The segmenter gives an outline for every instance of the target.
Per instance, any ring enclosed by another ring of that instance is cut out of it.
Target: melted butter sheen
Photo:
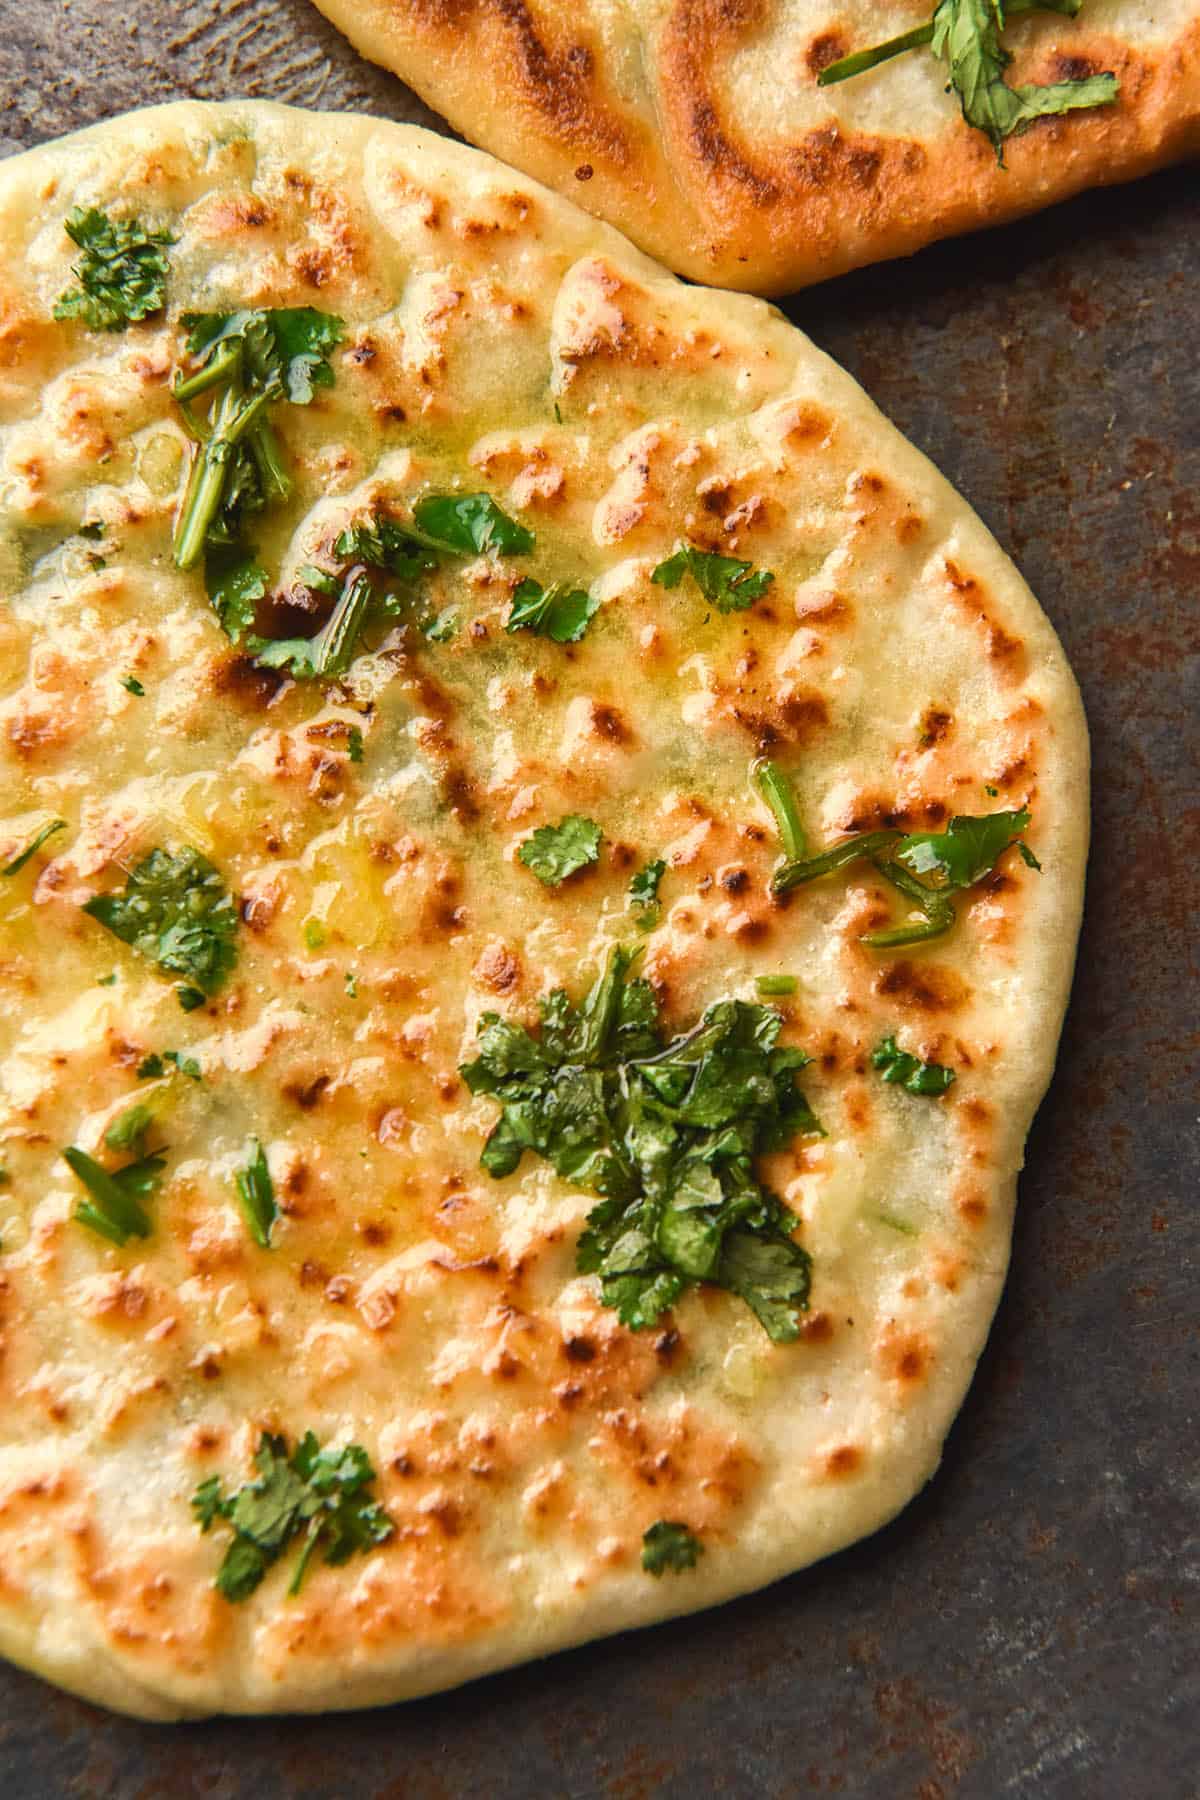
[[[1041,958],[1056,918],[1069,942],[1078,883],[1081,726],[1061,652],[1027,591],[968,512],[841,375],[763,304],[679,287],[604,230],[483,158],[410,131],[246,107],[170,109],[7,166],[0,306],[0,853],[53,813],[70,825],[0,890],[0,1332],[0,1644],[63,1681],[133,1710],[247,1709],[385,1699],[761,1581],[869,1529],[925,1477],[966,1380],[999,1286],[1013,1171],[1038,1084],[1010,1065],[1013,1036],[1055,1035],[1062,983]],[[495,1107],[471,1099],[457,1073],[488,1008],[534,1020],[537,996],[558,983],[580,993],[612,941],[638,941],[627,883],[653,857],[668,862],[644,962],[672,1029],[766,974],[795,974],[784,1035],[817,1058],[804,1086],[830,1135],[771,1158],[770,1182],[797,1212],[816,1265],[810,1332],[776,1348],[730,1296],[693,1293],[659,1333],[628,1334],[574,1270],[574,1240],[588,1201],[532,1159],[501,1183],[477,1166]],[[346,318],[334,389],[275,416],[297,491],[254,535],[280,584],[348,519],[431,492],[486,490],[538,535],[530,557],[449,562],[422,590],[421,609],[459,615],[448,644],[401,626],[375,635],[337,686],[267,679],[224,640],[198,575],[174,570],[169,546],[186,464],[169,389],[183,310],[314,304]],[[748,770],[765,751],[792,771],[813,842],[884,821],[934,827],[952,813],[1031,803],[1044,883],[1015,866],[963,909],[955,936],[919,962],[873,957],[857,941],[889,899],[863,869],[775,903],[767,890],[778,847]],[[340,1570],[315,1566],[297,1602],[279,1568],[236,1615],[209,1587],[220,1545],[196,1533],[186,1503],[207,1474],[243,1475],[259,1430],[365,1444],[398,1531],[389,1546]],[[201,849],[239,897],[238,967],[214,1001],[184,1016],[168,982],[80,910],[153,846]],[[176,232],[168,316],[110,338],[50,321],[72,254],[57,222],[81,192],[168,221]],[[168,1162],[150,1238],[115,1250],[71,1220],[80,1192],[58,1154],[69,1143],[91,1149],[135,1094],[151,1099]],[[681,537],[775,571],[764,601],[729,617],[649,576]],[[603,601],[583,641],[567,648],[504,629],[513,586],[525,575],[589,586]],[[548,891],[515,858],[525,836],[575,811],[604,834],[599,867]],[[896,1029],[915,1053],[956,1066],[954,1097],[935,1107],[883,1088],[868,1069],[872,1045]],[[266,1146],[281,1211],[269,1252],[254,1245],[237,1209],[233,1175],[252,1136]],[[658,1517],[685,1519],[707,1544],[700,1571],[657,1584],[638,1568],[641,1533]],[[135,1080],[142,1057],[172,1047],[199,1059],[205,1079]],[[64,1643],[33,1648],[39,1619],[65,1608]]]

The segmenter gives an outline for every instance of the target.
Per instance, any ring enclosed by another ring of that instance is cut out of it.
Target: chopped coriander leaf
[[[774,762],[763,760],[755,764],[752,772],[755,784],[773,814],[785,858],[790,862],[803,858],[806,852],[806,842],[792,786],[785,772]]]
[[[433,547],[467,554],[494,551],[500,554],[526,554],[535,547],[535,535],[504,512],[487,493],[427,495],[413,507],[414,525],[425,541]]]
[[[920,1235],[917,1227],[888,1211],[881,1211],[876,1214],[877,1220],[900,1234],[915,1238]]]
[[[160,1180],[166,1157],[161,1152],[139,1157],[116,1171],[109,1171],[76,1146],[70,1146],[61,1153],[74,1174],[87,1189],[91,1198],[79,1204],[74,1215],[76,1220],[121,1247],[133,1236],[149,1237],[152,1228],[150,1219],[141,1202],[152,1194]]]
[[[1003,144],[1008,137],[1024,132],[1037,118],[1114,103],[1121,88],[1111,72],[1048,84],[1009,86],[1003,76],[1013,57],[1001,44],[1001,33],[1012,16],[1031,11],[1052,11],[1075,17],[1083,0],[982,0],[939,0],[931,21],[867,50],[854,53],[826,67],[818,76],[818,85],[827,86],[859,74],[909,50],[926,45],[949,69],[949,86],[958,95],[965,122],[987,135],[1003,167]]]
[[[313,1432],[308,1432],[289,1456],[286,1438],[263,1433],[254,1457],[259,1477],[224,1497],[220,1477],[211,1477],[199,1486],[190,1504],[202,1533],[221,1520],[234,1530],[213,1584],[230,1602],[242,1602],[257,1588],[268,1570],[301,1535],[305,1540],[287,1593],[298,1593],[313,1554],[319,1551],[326,1564],[339,1565],[386,1542],[394,1532],[393,1520],[368,1492],[377,1476],[366,1452],[360,1445],[321,1449]]]
[[[362,763],[364,757],[363,738],[361,728],[353,726],[349,728],[347,740],[347,751],[349,762],[356,764]]]
[[[690,574],[704,598],[724,613],[748,608],[764,594],[775,578],[771,571],[752,572],[752,565],[748,562],[701,550],[687,543],[679,543],[671,556],[658,564],[651,573],[651,581],[669,589],[677,588],[685,574]]]
[[[262,1145],[257,1138],[252,1138],[248,1147],[246,1164],[236,1173],[236,1185],[240,1206],[247,1225],[256,1243],[264,1249],[270,1248],[272,1226],[279,1215],[273,1182]]]
[[[311,918],[305,922],[304,931],[304,939],[306,947],[311,950],[317,950],[323,947],[326,941],[327,935],[325,926],[321,921]]]
[[[127,675],[120,678],[121,684],[130,694],[136,697],[145,697],[145,687],[135,676]]]
[[[67,821],[60,819],[53,819],[41,827],[24,847],[0,867],[0,876],[11,876],[23,869],[37,852],[43,847],[50,837],[66,827]]]
[[[511,608],[505,628],[509,634],[525,629],[561,644],[578,642],[584,635],[601,602],[583,589],[568,589],[564,583],[553,583],[544,589],[536,580],[525,578],[514,589]]]
[[[757,977],[755,983],[757,991],[761,997],[782,997],[794,994],[799,986],[796,976],[784,974],[777,975]]]
[[[438,557],[429,547],[418,540],[409,529],[383,514],[377,513],[363,521],[356,522],[341,531],[333,544],[336,557],[350,563],[362,563],[408,582],[437,568]]]
[[[221,987],[236,963],[237,910],[217,868],[197,850],[187,847],[173,854],[156,848],[130,872],[124,892],[94,896],[82,909],[163,971],[187,977],[190,984],[177,990],[181,1005],[190,1011]]]
[[[208,550],[238,549],[242,559],[250,556],[244,544],[248,519],[272,502],[288,499],[292,486],[268,412],[281,400],[304,406],[312,401],[316,388],[332,386],[334,375],[326,356],[341,341],[343,320],[309,308],[184,315],[188,350],[196,365],[188,376],[178,372],[173,390],[185,426],[197,447],[173,544],[174,561],[181,570],[193,567]],[[207,395],[213,399],[207,419],[196,413],[193,403]]]
[[[172,1065],[177,1072],[196,1081],[202,1080],[202,1072],[199,1062],[185,1053],[174,1050],[168,1050],[160,1054],[151,1052],[137,1065],[136,1074],[138,1079],[161,1078],[167,1071],[166,1065]]]
[[[105,1144],[109,1149],[130,1151],[140,1157],[144,1148],[143,1140],[154,1119],[152,1108],[143,1102],[139,1102],[128,1108],[109,1126],[104,1135]]]
[[[453,607],[448,607],[421,626],[422,633],[429,640],[438,644],[450,642],[456,634],[459,626],[458,612]]]
[[[660,883],[666,870],[666,860],[657,859],[647,863],[632,876],[629,885],[629,895],[631,904],[635,907],[645,909],[656,908]]]
[[[117,975],[115,970],[103,977],[98,978],[97,984],[106,987],[117,985]]]
[[[704,1548],[699,1538],[680,1522],[661,1520],[650,1526],[643,1536],[642,1562],[642,1569],[658,1578],[667,1572],[680,1573],[695,1566]]]
[[[937,1096],[945,1093],[957,1078],[954,1069],[932,1062],[926,1062],[900,1049],[893,1034],[878,1044],[871,1054],[872,1064],[886,1083],[900,1085],[913,1095]]]
[[[251,549],[214,547],[205,558],[205,581],[209,599],[226,636],[236,645],[253,630],[256,621],[257,603],[268,594],[268,579]]]
[[[76,535],[87,540],[97,541],[102,539],[106,533],[107,527],[105,521],[92,521],[79,525]]]
[[[345,989],[348,996],[352,998],[358,998],[358,990],[356,974],[352,971],[347,971],[345,975]]]
[[[936,890],[958,890],[974,885],[992,870],[1003,851],[1016,841],[1031,821],[1028,811],[1004,811],[980,817],[958,816],[952,818],[946,833],[913,833],[901,840],[894,851],[895,859],[927,887]]]
[[[148,229],[136,218],[111,221],[101,209],[74,207],[65,220],[63,229],[84,254],[72,270],[80,287],[65,291],[53,308],[56,320],[78,319],[91,330],[118,331],[161,310],[165,303],[169,263],[164,249],[176,241],[169,231]]]
[[[649,1326],[695,1282],[708,1282],[741,1296],[776,1342],[794,1339],[809,1295],[809,1255],[792,1239],[796,1217],[754,1177],[754,1158],[787,1145],[799,1134],[823,1135],[795,1077],[810,1059],[802,1050],[777,1046],[782,1021],[777,1011],[736,1001],[717,1002],[690,1031],[668,1041],[660,1028],[655,994],[646,981],[628,977],[641,952],[615,948],[589,994],[577,1007],[561,989],[542,999],[540,1036],[488,1012],[480,1021],[480,1055],[460,1070],[470,1092],[495,1098],[503,1109],[482,1151],[481,1164],[496,1179],[515,1172],[526,1150],[544,1157],[561,1177],[600,1196],[577,1246],[577,1269],[600,1276],[602,1300],[633,1330]]]
[[[984,792],[990,797],[997,797],[999,793],[999,789],[995,786],[989,783],[984,783]]]
[[[519,861],[546,886],[557,886],[579,870],[598,863],[602,832],[594,822],[580,815],[573,814],[565,817],[556,825],[542,826],[521,843],[517,853]]]
[[[1031,823],[1028,811],[1004,811],[980,817],[960,815],[952,818],[946,832],[902,834],[892,829],[863,833],[814,856],[781,864],[772,877],[772,891],[782,893],[863,859],[870,859],[879,873],[911,902],[920,916],[893,928],[864,934],[862,942],[873,948],[890,949],[939,938],[953,926],[956,915],[950,894],[971,887],[990,873],[1006,850],[1014,845],[1025,855],[1020,835]]]

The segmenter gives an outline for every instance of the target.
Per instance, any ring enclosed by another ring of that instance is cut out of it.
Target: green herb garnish
[[[651,1324],[695,1282],[708,1282],[741,1296],[777,1343],[795,1339],[810,1287],[810,1257],[792,1238],[796,1217],[753,1175],[756,1156],[788,1145],[798,1134],[823,1135],[795,1077],[810,1060],[802,1050],[777,1046],[782,1020],[775,1010],[730,1000],[712,1005],[695,1028],[668,1041],[660,1029],[656,999],[647,981],[628,978],[639,953],[614,948],[601,975],[578,1008],[561,989],[542,999],[539,1037],[491,1012],[480,1020],[480,1056],[461,1070],[470,1091],[499,1100],[503,1110],[483,1149],[482,1166],[497,1179],[514,1172],[527,1149],[547,1159],[562,1178],[602,1195],[577,1246],[577,1269],[600,1276],[602,1299],[634,1330]]]
[[[149,1053],[138,1065],[136,1075],[138,1079],[161,1078],[166,1072],[166,1065],[172,1065],[177,1072],[191,1079],[198,1081],[202,1079],[202,1072],[199,1062],[185,1053],[170,1049],[161,1054]]]
[[[162,1151],[149,1155],[142,1154],[140,1133],[135,1141],[139,1153],[134,1160],[111,1173],[77,1146],[69,1146],[61,1155],[92,1197],[76,1206],[76,1220],[120,1247],[132,1236],[148,1237],[153,1225],[141,1202],[152,1194],[161,1179],[166,1157]]]
[[[704,1548],[699,1538],[680,1522],[661,1520],[650,1526],[644,1534],[641,1562],[643,1570],[660,1578],[665,1572],[681,1573],[695,1566]]]
[[[529,553],[535,546],[535,535],[504,512],[487,493],[428,495],[417,502],[413,509],[414,526],[430,545],[462,554],[494,552],[512,555]]]
[[[362,730],[356,726],[350,726],[347,737],[347,750],[348,760],[353,764],[362,764],[364,757],[364,746]]]
[[[343,320],[310,308],[184,315],[188,352],[197,364],[190,375],[177,374],[173,392],[185,425],[198,446],[174,539],[174,560],[181,569],[193,568],[207,549],[238,547],[243,558],[247,520],[273,502],[287,500],[293,487],[268,413],[279,401],[308,405],[318,388],[332,386],[334,378],[327,356],[341,341]],[[207,395],[213,400],[206,419],[197,414],[194,403]]]
[[[183,1009],[192,1010],[220,988],[235,965],[236,908],[218,870],[202,853],[187,847],[174,854],[156,848],[131,871],[124,892],[93,897],[82,909],[164,972],[186,976],[187,984],[176,990]]]
[[[213,1583],[230,1602],[242,1602],[256,1589],[270,1568],[302,1533],[304,1545],[287,1593],[298,1594],[311,1557],[318,1549],[325,1562],[336,1566],[387,1541],[395,1530],[390,1516],[367,1492],[376,1477],[367,1453],[360,1445],[321,1449],[313,1432],[308,1432],[289,1456],[285,1437],[263,1433],[254,1459],[260,1475],[224,1498],[220,1477],[211,1477],[199,1486],[190,1504],[203,1533],[220,1519],[232,1526],[234,1534]]]
[[[525,629],[561,644],[575,643],[583,637],[601,602],[583,589],[568,589],[565,584],[555,582],[544,588],[535,580],[526,577],[514,590],[511,609],[505,628],[510,634]]]
[[[12,876],[25,867],[32,858],[55,833],[66,828],[67,821],[60,819],[53,819],[41,827],[21,850],[0,867],[0,876]]]
[[[539,828],[520,844],[517,857],[545,886],[558,886],[571,875],[598,862],[602,833],[594,822],[580,815],[572,814],[565,817],[557,824]]]
[[[236,1185],[240,1206],[247,1225],[256,1243],[264,1249],[270,1248],[272,1226],[279,1215],[273,1182],[262,1145],[256,1137],[249,1144],[246,1164],[236,1173]]]
[[[65,291],[53,308],[56,320],[79,320],[91,330],[118,331],[163,309],[169,265],[164,249],[176,241],[169,231],[145,228],[137,218],[111,221],[101,209],[75,207],[64,220],[64,230],[84,254],[72,270],[80,287]]]
[[[657,859],[646,864],[634,874],[629,883],[629,903],[641,913],[636,922],[640,930],[649,931],[654,929],[662,915],[658,899],[659,887],[666,868],[665,860]]]
[[[971,887],[990,873],[1004,852],[1014,844],[1030,867],[1041,868],[1021,837],[1031,821],[1028,811],[1006,811],[980,817],[960,816],[952,817],[946,832],[903,834],[891,829],[860,834],[818,855],[782,864],[772,876],[772,890],[780,894],[865,858],[916,907],[921,916],[900,926],[865,934],[861,941],[872,948],[889,949],[939,938],[953,926],[956,915],[950,894]]]
[[[131,1151],[139,1156],[143,1153],[145,1136],[155,1117],[150,1106],[143,1102],[137,1102],[122,1113],[107,1129],[104,1135],[104,1142],[108,1148],[119,1151]]]
[[[755,977],[756,989],[761,998],[791,996],[797,991],[798,983],[796,976],[784,974]]]
[[[328,621],[314,637],[267,641],[255,638],[253,644],[258,664],[263,667],[285,669],[297,679],[332,678],[345,672],[356,653],[358,638],[372,608],[374,590],[368,576],[360,569],[348,577]]]
[[[257,562],[253,551],[247,548],[244,553],[241,546],[211,548],[205,559],[205,579],[208,596],[223,631],[235,645],[254,630],[258,601],[267,595],[269,583],[266,573]]]
[[[126,675],[120,678],[120,684],[132,695],[136,697],[144,697],[145,689],[142,683],[135,677],[131,675]]]
[[[754,765],[752,774],[756,787],[769,807],[774,818],[785,857],[790,863],[801,859],[806,855],[806,841],[791,783],[784,771],[774,762],[763,760]]]
[[[1110,72],[1060,82],[1012,87],[1005,82],[1004,73],[1013,58],[1001,43],[1001,34],[1011,16],[1032,11],[1056,12],[1073,18],[1080,11],[1082,0],[945,0],[939,1],[931,21],[866,51],[857,52],[826,67],[818,77],[818,85],[827,86],[847,79],[909,50],[926,45],[948,66],[950,87],[958,96],[965,122],[987,135],[1002,167],[1004,141],[1027,130],[1038,118],[1114,103],[1121,89],[1116,77]]]
[[[926,1062],[899,1049],[894,1034],[880,1042],[871,1055],[872,1064],[886,1083],[900,1085],[913,1095],[936,1096],[944,1094],[956,1079],[956,1072],[951,1068],[932,1062]]]
[[[655,567],[651,575],[651,581],[668,589],[677,588],[685,574],[690,574],[704,597],[724,613],[748,608],[764,594],[775,578],[771,571],[752,572],[751,563],[698,549],[687,543],[679,543],[673,554]]]

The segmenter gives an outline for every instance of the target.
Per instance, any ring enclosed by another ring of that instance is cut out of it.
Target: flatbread
[[[1021,1146],[1053,1064],[1079,918],[1088,820],[1086,731],[1076,687],[1050,623],[971,509],[838,368],[762,301],[685,287],[589,216],[483,155],[410,127],[242,102],[139,112],[17,157],[0,170],[1,863],[7,870],[56,818],[66,823],[0,882],[0,1304],[0,1646],[9,1658],[107,1706],[148,1717],[365,1706],[423,1693],[602,1634],[713,1604],[824,1557],[890,1519],[933,1473],[1003,1285]],[[755,1168],[794,1216],[813,1279],[795,1342],[775,1342],[733,1293],[696,1285],[651,1329],[627,1329],[574,1257],[594,1196],[531,1152],[502,1180],[479,1166],[499,1106],[463,1081],[486,1012],[538,1029],[538,997],[559,986],[578,1000],[616,946],[636,944],[669,1033],[783,975],[782,1042],[812,1056],[799,1082],[826,1135],[795,1131]],[[272,414],[294,493],[253,524],[273,591],[381,507],[404,523],[419,495],[483,492],[537,538],[531,553],[451,556],[417,581],[410,610],[369,630],[339,680],[288,679],[224,635],[199,571],[171,562],[188,452],[169,374],[188,359],[181,313],[314,306],[345,321],[329,384]],[[868,862],[772,898],[778,835],[749,772],[764,753],[791,778],[811,848],[875,826],[943,829],[948,816],[1027,807],[1040,874],[1008,850],[938,943],[885,954],[859,940],[897,912],[897,895]],[[387,1535],[336,1565],[317,1553],[293,1596],[298,1546],[238,1603],[213,1587],[231,1527],[192,1516],[197,1488],[247,1484],[264,1432],[295,1448],[310,1430],[321,1447],[362,1446]],[[198,991],[98,917],[152,850],[207,857],[237,906],[220,915],[237,961]],[[80,258],[62,227],[76,205],[170,233],[166,311],[111,333],[52,316]],[[104,1137],[142,1099],[164,1160],[144,1235],[117,1246],[79,1218],[90,1196],[60,1153],[72,1145],[110,1170],[127,1165]],[[681,542],[751,564],[758,598],[725,612],[686,573],[673,588],[650,578]],[[594,610],[574,642],[508,629],[519,580],[563,581]],[[596,859],[555,887],[528,864],[534,833],[572,816],[600,827]],[[957,1077],[940,1097],[886,1084],[871,1054],[886,1037]],[[259,1142],[280,1211],[260,1245],[237,1182]],[[694,1567],[644,1569],[644,1534],[680,1524],[701,1544]],[[628,892],[647,861],[663,862],[656,912]]]
[[[364,55],[394,71],[461,133],[626,231],[643,248],[693,280],[766,293],[784,293],[864,264],[910,253],[934,240],[1022,215],[1094,185],[1123,181],[1200,150],[1200,8],[1191,0],[1146,7],[1133,0],[1087,0],[1077,20],[1053,14],[1012,18],[1003,42],[1016,54],[1008,80],[1045,83],[1111,70],[1122,84],[1117,106],[1043,121],[1007,144],[1003,170],[984,135],[965,126],[942,64],[921,48],[840,85],[819,89],[816,76],[833,61],[929,21],[931,0],[896,0],[886,7],[807,0],[726,4],[721,0],[596,0],[582,6],[551,0],[316,0],[321,9]]]

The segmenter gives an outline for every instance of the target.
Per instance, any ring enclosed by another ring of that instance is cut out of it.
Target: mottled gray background
[[[159,1800],[439,1800],[453,1796],[850,1796],[888,1800],[1195,1800],[1200,1793],[1197,1598],[1197,983],[1197,653],[1200,617],[1200,183],[1194,165],[805,294],[785,310],[843,363],[971,500],[1020,564],[1058,627],[1084,688],[1095,752],[1095,837],[1080,965],[1058,1073],[1030,1142],[1010,1283],[975,1385],[933,1484],[892,1528],[826,1564],[717,1612],[573,1653],[426,1702],[367,1716],[150,1728],[110,1718],[13,1672],[0,1673],[0,1794]],[[306,1],[0,0],[0,145],[12,151],[141,102],[248,94],[432,122],[401,85],[359,60]]]

